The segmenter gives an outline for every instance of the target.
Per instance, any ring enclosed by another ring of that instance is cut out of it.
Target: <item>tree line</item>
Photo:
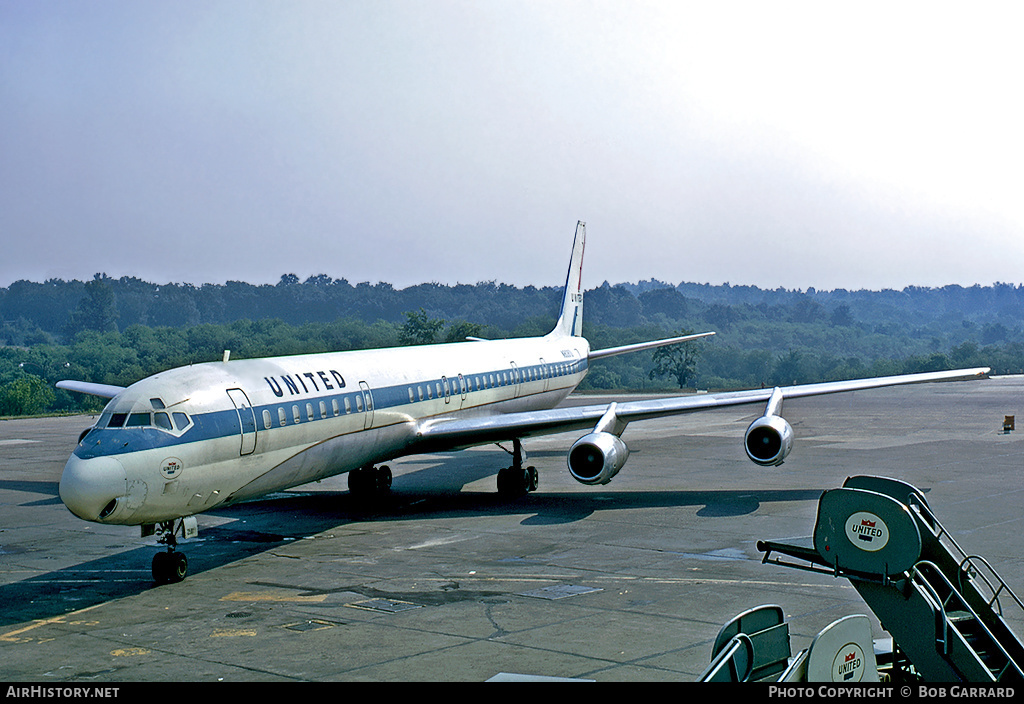
[[[151,284],[132,278],[113,279],[98,273],[91,281],[18,282],[0,290],[0,415],[96,410],[103,401],[53,388],[61,377],[122,385],[171,367],[220,359],[227,348],[233,359],[462,340],[467,337],[504,338],[544,334],[552,328],[562,292],[560,287],[520,288],[492,282],[452,286],[430,283],[398,290],[385,283],[353,285],[321,275],[303,281],[286,274],[275,286],[229,282],[223,285]],[[691,343],[675,359],[649,352],[596,361],[582,388],[666,391],[685,386],[714,389],[744,388],[974,366],[991,366],[996,373],[1024,373],[1024,287],[1002,284],[986,287],[907,288],[902,291],[807,291],[684,283],[674,286],[653,280],[636,284],[602,285],[585,293],[584,333],[595,349],[668,336],[681,331],[717,331],[713,339]]]

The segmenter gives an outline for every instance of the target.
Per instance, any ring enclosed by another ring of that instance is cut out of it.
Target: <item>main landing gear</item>
[[[196,519],[194,515],[176,520],[165,521],[153,526],[144,526],[142,535],[159,534],[158,543],[167,546],[166,551],[157,553],[154,557],[152,563],[152,575],[157,584],[175,583],[184,580],[188,573],[188,562],[185,554],[176,551],[178,531],[182,533],[183,538],[195,537],[198,533]]]
[[[389,493],[392,485],[392,473],[389,467],[385,465],[378,467],[370,465],[350,471],[348,475],[348,481],[349,491],[354,495],[365,497],[379,497]]]
[[[539,478],[538,472],[534,466],[523,467],[524,455],[521,442],[518,438],[513,440],[513,449],[511,453],[513,457],[513,464],[509,467],[500,470],[497,477],[497,484],[499,495],[508,498],[513,498],[521,496],[538,488]]]

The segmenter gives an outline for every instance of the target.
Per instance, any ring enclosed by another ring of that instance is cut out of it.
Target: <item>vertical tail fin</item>
[[[551,334],[562,336],[582,336],[582,329],[583,297],[582,282],[582,263],[585,245],[586,232],[584,222],[578,221],[564,292],[559,319]]]

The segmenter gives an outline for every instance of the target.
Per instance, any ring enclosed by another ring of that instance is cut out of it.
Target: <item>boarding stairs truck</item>
[[[849,580],[892,638],[893,648],[888,655],[871,640],[866,616],[842,618],[821,632],[808,650],[793,658],[784,657],[788,644],[788,629],[777,606],[758,607],[737,617],[720,632],[711,663],[701,679],[768,679],[784,681],[861,678],[917,679],[932,682],[986,682],[1015,683],[1024,681],[1024,646],[1007,621],[1024,619],[1024,604],[983,557],[967,554],[935,516],[920,490],[906,483],[885,477],[857,476],[848,478],[842,487],[821,494],[813,536],[793,542],[759,541],[757,547],[764,554],[762,562],[827,574]],[[821,663],[808,672],[808,659],[817,648]],[[860,651],[865,669],[854,672],[851,665]]]

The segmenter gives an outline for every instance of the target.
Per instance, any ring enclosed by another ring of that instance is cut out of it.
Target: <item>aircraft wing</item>
[[[983,379],[991,369],[978,368],[861,379],[719,393],[691,395],[513,413],[475,418],[430,419],[423,422],[417,430],[416,450],[426,452],[447,450],[519,438],[577,430],[591,429],[599,422],[620,434],[628,422],[746,404],[767,403],[779,390],[782,399],[796,398],[918,383]]]
[[[127,387],[72,380],[62,380],[57,382],[55,386],[59,388],[95,396],[111,399]]]

